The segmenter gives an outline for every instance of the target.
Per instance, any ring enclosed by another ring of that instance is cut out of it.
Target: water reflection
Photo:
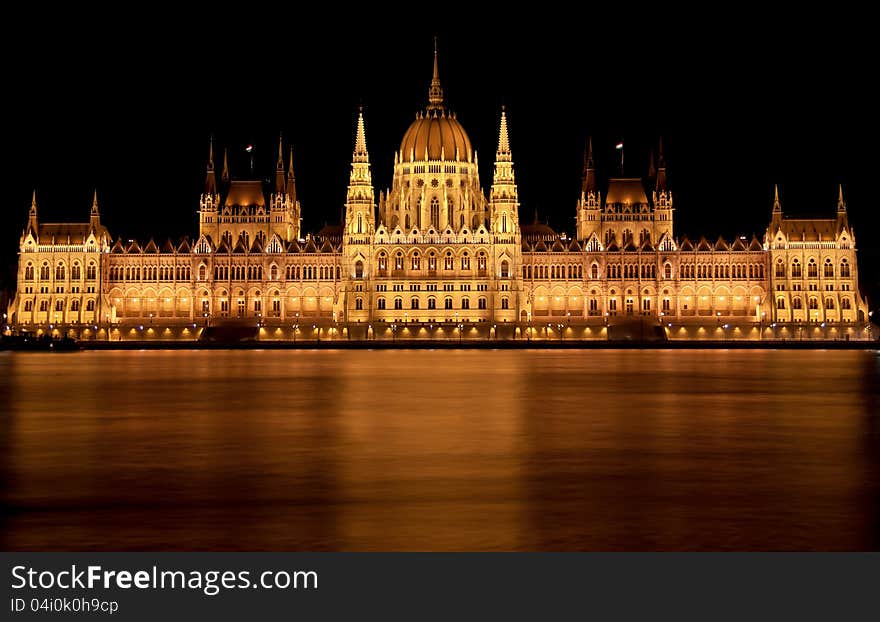
[[[878,386],[880,359],[871,352],[677,351],[316,351],[151,351],[0,355],[0,397],[5,405],[0,428],[3,549],[481,550],[876,549],[880,544],[880,436]]]

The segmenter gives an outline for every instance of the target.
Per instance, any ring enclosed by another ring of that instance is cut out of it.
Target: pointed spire
[[[359,161],[368,162],[368,154],[365,135],[365,126],[362,105],[359,110],[357,125],[355,146],[354,153],[354,160]]]
[[[289,160],[286,184],[286,192],[292,205],[296,203],[296,193],[295,178],[293,164],[293,149],[291,144],[289,154]]]
[[[93,198],[93,203],[91,209],[91,216],[95,216],[99,214],[99,208],[97,195],[97,191],[95,188]]]
[[[777,212],[782,213],[781,203],[779,197],[778,189],[778,185],[774,183],[774,193],[773,212]]]
[[[276,166],[275,194],[282,194],[285,190],[285,173],[283,157],[283,135],[279,132],[278,155],[278,160]]]
[[[216,186],[216,176],[213,158],[213,137],[211,137],[209,145],[209,156],[207,164],[205,187],[205,194],[216,194],[217,191]]]
[[[32,216],[36,216],[37,214],[36,189],[33,190],[32,198],[32,202],[29,214]]]
[[[843,192],[842,188],[842,184],[839,184],[839,191],[837,211],[840,212],[846,212],[846,204],[844,200]]]
[[[224,183],[228,183],[230,180],[230,176],[228,164],[228,150],[224,147],[223,170],[222,168],[221,181]]]
[[[589,135],[587,147],[584,152],[584,167],[582,181],[582,192],[585,196],[590,193],[595,193],[597,185],[596,182],[594,162],[593,154],[592,137]]]
[[[444,101],[443,90],[439,78],[437,40],[435,35],[434,40],[433,73],[432,79],[429,91],[429,104],[426,110],[443,110],[443,99]]]
[[[38,221],[37,212],[36,191],[34,188],[32,196],[32,203],[29,212],[28,227],[28,231],[32,233],[35,238],[38,236]]]
[[[664,159],[662,135],[659,140],[658,157],[657,169],[656,190],[659,193],[668,192],[667,181],[665,157]]]
[[[534,220],[533,224],[536,225],[540,224],[539,223],[538,211],[537,206],[534,211]]]
[[[500,124],[498,148],[496,156],[496,161],[511,161],[511,152],[509,142],[508,129],[507,125],[506,110],[504,106],[502,106]]]

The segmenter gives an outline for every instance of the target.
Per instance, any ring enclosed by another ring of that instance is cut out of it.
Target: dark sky
[[[297,184],[307,230],[338,220],[345,194],[357,105],[363,102],[376,190],[390,185],[393,153],[416,111],[424,107],[431,69],[432,35],[439,35],[441,78],[448,100],[481,156],[481,178],[488,193],[500,106],[506,103],[524,221],[532,219],[535,209],[557,229],[572,231],[585,139],[592,133],[601,178],[613,173],[615,141],[624,140],[628,175],[646,172],[649,146],[662,134],[676,209],[676,234],[711,238],[764,232],[770,215],[773,182],[779,183],[785,213],[832,216],[839,182],[843,183],[858,241],[864,284],[876,288],[880,250],[875,190],[878,152],[872,39],[864,16],[745,13],[746,8],[685,16],[627,8],[618,12],[510,16],[498,23],[470,21],[467,6],[452,3],[438,20],[415,15],[363,16],[363,23],[329,16],[309,22],[295,15],[274,14],[182,22],[151,14],[113,24],[95,21],[70,29],[62,19],[23,30],[19,44],[8,43],[7,118],[7,223],[2,235],[3,262],[11,264],[35,186],[42,220],[86,220],[93,188],[98,187],[102,215],[114,236],[162,239],[194,234],[209,136],[230,149],[233,176],[247,174],[243,146],[255,143],[258,172],[268,177],[273,173],[278,132],[294,145]]]

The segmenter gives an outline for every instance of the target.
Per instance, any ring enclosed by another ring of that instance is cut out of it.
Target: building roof
[[[633,204],[647,204],[648,201],[641,178],[611,178],[605,200],[606,204],[626,203]]]
[[[53,240],[58,243],[83,244],[88,237],[90,230],[90,223],[40,223],[38,233],[39,237],[42,242]],[[100,238],[102,234],[107,234],[106,227],[100,226],[96,232],[96,237]]]
[[[230,184],[229,190],[224,201],[224,206],[265,206],[266,204],[262,182],[258,180],[233,180]]]
[[[783,232],[789,239],[809,241],[820,241],[818,240],[830,241],[836,239],[837,235],[837,219],[782,219],[781,228]]]

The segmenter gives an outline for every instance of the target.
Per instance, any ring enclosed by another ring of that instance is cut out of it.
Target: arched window
[[[394,309],[398,310],[402,309],[402,299],[398,297],[399,298],[395,298],[394,303]]]
[[[846,310],[850,310],[851,308],[851,302],[849,298],[843,298],[841,301],[841,309]]]
[[[465,251],[461,258],[461,269],[464,270],[470,270],[470,258],[467,252]]]
[[[778,278],[784,278],[786,275],[785,264],[782,258],[777,260],[775,272],[775,276]]]
[[[361,298],[357,298],[356,301],[356,310],[363,310],[363,299]]]
[[[279,275],[278,274],[278,269],[277,265],[271,265],[270,268],[270,280],[277,280]]]
[[[451,252],[447,250],[445,257],[444,268],[447,270],[453,270],[454,268],[453,257]]]
[[[598,279],[599,277],[599,267],[597,263],[593,263],[591,266],[590,271],[590,275],[591,279]]]
[[[510,308],[509,307],[509,299],[505,297],[501,299],[501,309],[505,310]]]
[[[398,251],[395,256],[395,270],[404,270],[404,260],[403,253]]]
[[[847,259],[842,259],[840,267],[840,276],[843,278],[850,278],[850,267]]]
[[[86,305],[86,311],[94,312],[95,308],[95,300],[93,299],[88,299]]]
[[[506,259],[501,261],[501,278],[509,278],[509,263]]]
[[[24,279],[31,282],[34,278],[34,266],[30,263],[28,263],[25,268]]]
[[[810,258],[808,265],[808,278],[818,278],[818,270],[817,265],[814,258]]]
[[[796,297],[792,299],[792,308],[796,310],[798,310],[802,309],[802,302],[800,297]]]
[[[378,298],[377,303],[377,308],[380,310],[385,310],[386,306],[386,302],[385,298]]]
[[[419,298],[417,297],[412,297],[411,300],[411,309],[419,309]]]
[[[50,279],[50,269],[48,263],[44,263],[41,267],[40,274],[40,279],[45,281]]]
[[[809,309],[812,310],[817,310],[818,308],[818,300],[814,297],[810,297],[808,303]]]
[[[440,213],[439,206],[439,201],[437,197],[432,197],[430,205],[430,223],[434,228],[439,228],[439,217]]]
[[[202,281],[206,280],[207,268],[204,264],[199,265],[198,276],[198,281]]]
[[[428,309],[436,309],[436,299],[432,297],[428,299]]]
[[[824,263],[824,267],[823,276],[826,278],[834,278],[834,271],[833,264],[830,258],[826,258]]]
[[[364,272],[364,266],[363,261],[359,260],[355,262],[354,271],[354,277],[358,279],[363,278]]]
[[[833,298],[829,297],[825,299],[825,308],[829,310],[833,310],[835,307]]]
[[[487,299],[484,297],[480,297],[478,300],[478,308],[481,309],[486,309],[487,307]]]
[[[505,213],[503,214],[502,215],[502,222],[501,230],[502,234],[507,232],[507,214]]]
[[[357,233],[359,234],[363,233],[363,218],[361,214],[358,214]]]
[[[792,278],[802,278],[802,267],[798,259],[796,257],[792,262]]]
[[[412,256],[411,261],[411,270],[420,270],[420,256],[418,252],[414,252]]]
[[[444,301],[444,308],[447,309],[452,309],[453,307],[453,301],[451,297],[446,297]]]
[[[469,309],[469,298],[465,298],[467,297],[463,298],[461,304],[462,304],[461,308],[464,309]]]
[[[777,302],[776,307],[779,310],[783,310],[786,308],[785,305],[785,299],[783,298],[777,298]]]
[[[78,281],[81,279],[81,269],[79,263],[74,263],[71,269],[71,280]]]
[[[671,264],[667,263],[664,266],[664,278],[667,279],[671,279],[672,277],[672,268]]]
[[[63,263],[58,263],[56,267],[55,274],[55,280],[64,280],[66,277],[66,272],[65,267]]]

